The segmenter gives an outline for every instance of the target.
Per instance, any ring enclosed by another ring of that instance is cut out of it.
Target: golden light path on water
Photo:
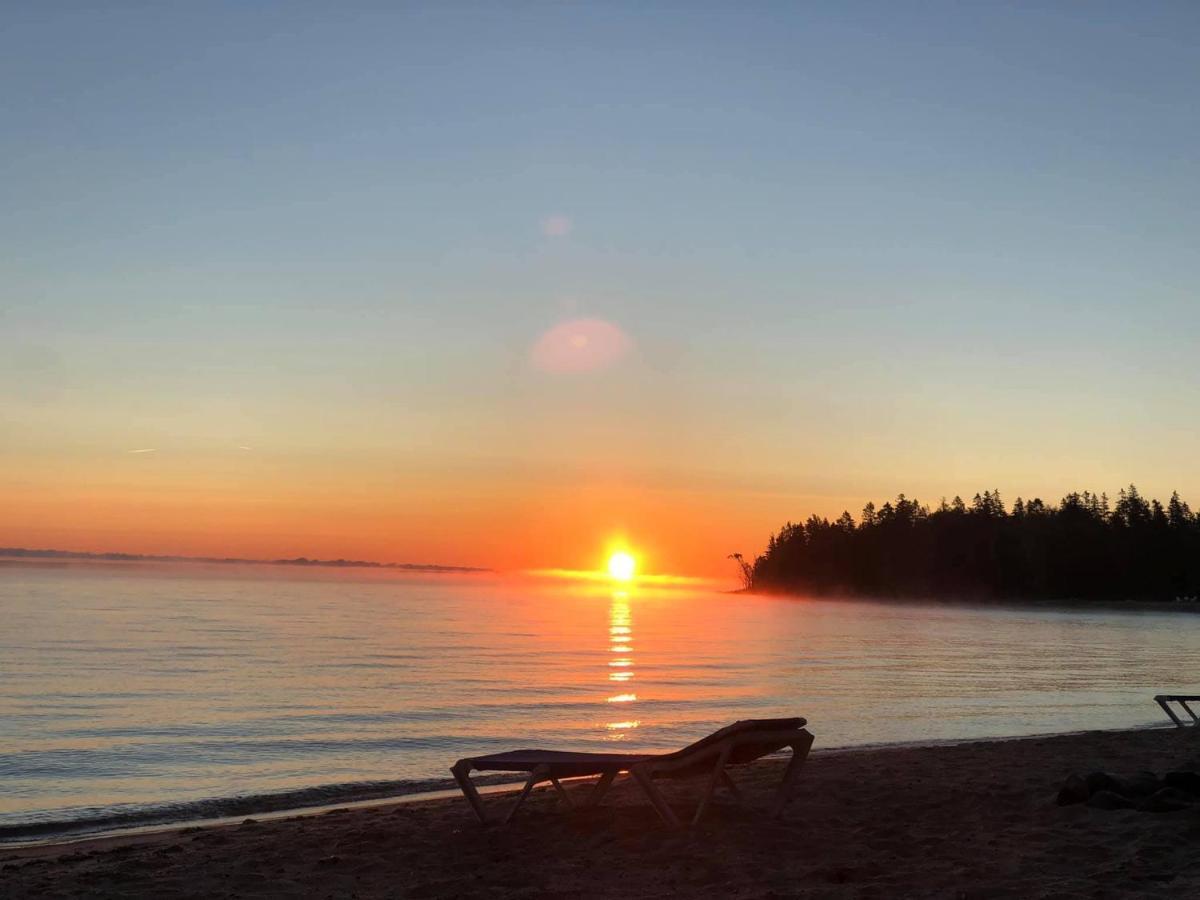
[[[609,662],[608,681],[627,689],[635,676],[632,652],[632,617],[629,590],[614,590],[612,594],[609,619],[610,652],[615,655]],[[627,718],[619,721],[607,722],[608,740],[624,740],[630,731],[637,728],[640,723],[637,719]],[[607,702],[627,704],[637,702],[636,692],[624,691],[607,698]]]

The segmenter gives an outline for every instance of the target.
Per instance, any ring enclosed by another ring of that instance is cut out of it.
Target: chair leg
[[[503,821],[505,825],[510,824],[516,813],[538,781],[542,780],[544,776],[541,772],[536,771],[531,773],[518,798]]]
[[[721,779],[723,784],[729,791],[738,803],[744,803],[744,798],[739,788],[729,773],[728,769],[721,769]]]
[[[1183,727],[1183,722],[1169,705],[1168,701],[1162,696],[1156,696],[1155,700],[1177,727]]]
[[[465,765],[460,763],[451,768],[452,774],[472,809],[482,824],[487,826],[488,820],[483,808],[481,799],[473,783],[470,779],[469,774],[471,768],[469,764]]]
[[[771,814],[776,817],[780,815],[787,803],[791,800],[794,793],[796,782],[810,750],[814,739],[813,735],[805,731],[804,737],[791,744],[792,757],[788,764]]]
[[[636,765],[629,770],[638,783],[656,811],[668,826],[675,828],[680,827],[680,823],[674,812],[666,802],[654,784],[651,776],[641,765]]]
[[[708,786],[699,803],[691,823],[693,827],[698,825],[709,804],[718,784],[731,750],[731,744],[726,746],[719,756],[710,776]]]
[[[598,806],[612,784],[617,774],[617,770],[611,770],[602,774],[590,793],[585,804],[588,808]]]
[[[561,783],[556,777],[551,776],[550,780],[563,804],[569,809],[575,809],[575,803]]]

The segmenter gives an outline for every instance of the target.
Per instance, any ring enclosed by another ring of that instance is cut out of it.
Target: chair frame
[[[1173,702],[1178,704],[1190,717],[1194,725],[1200,724],[1200,716],[1189,706],[1189,702],[1195,702],[1200,701],[1200,695],[1157,695],[1153,698],[1177,727],[1184,727],[1185,723],[1169,704]]]
[[[669,759],[651,758],[635,764],[629,770],[663,821],[671,827],[679,827],[681,822],[654,783],[655,779],[677,777],[680,770],[694,770],[705,760],[712,759],[707,786],[690,821],[692,826],[699,824],[719,786],[725,786],[738,802],[743,802],[741,792],[728,771],[729,759],[735,749],[745,744],[760,744],[775,741],[781,742],[781,749],[790,747],[791,755],[770,810],[771,816],[778,817],[794,796],[796,783],[814,741],[814,736],[804,728],[794,730],[771,732],[758,731],[732,735],[703,749],[697,753]]]

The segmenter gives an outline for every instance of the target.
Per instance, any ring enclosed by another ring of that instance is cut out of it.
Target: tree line
[[[959,496],[932,509],[902,494],[879,507],[868,502],[858,522],[846,511],[835,521],[813,515],[802,523],[788,523],[771,536],[765,553],[741,567],[747,587],[763,590],[891,596],[949,596],[1127,600],[1168,600],[1200,596],[1200,519],[1175,492],[1166,505],[1143,497],[1132,484],[1112,503],[1106,494],[1070,493],[1057,504],[1018,498],[1008,510],[997,491],[985,491],[966,503]]]

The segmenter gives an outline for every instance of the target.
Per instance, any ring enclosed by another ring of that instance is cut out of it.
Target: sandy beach
[[[638,897],[703,896],[772,897],[1049,897],[1184,896],[1200,894],[1200,871],[1194,866],[1200,809],[1164,813],[1056,805],[1057,792],[1069,774],[1099,771],[1121,774],[1194,768],[1200,752],[1200,730],[1150,729],[987,741],[928,747],[898,747],[813,753],[796,801],[778,822],[723,797],[699,828],[675,833],[663,827],[630,783],[621,782],[601,809],[562,812],[551,790],[537,790],[510,827],[480,827],[461,799],[398,804],[204,828],[182,827],[149,835],[132,835],[0,851],[0,896],[129,897]],[[763,802],[781,767],[772,759],[737,771],[750,804]],[[669,795],[687,804],[698,785],[668,785]],[[498,794],[487,801],[503,805],[508,796]]]

